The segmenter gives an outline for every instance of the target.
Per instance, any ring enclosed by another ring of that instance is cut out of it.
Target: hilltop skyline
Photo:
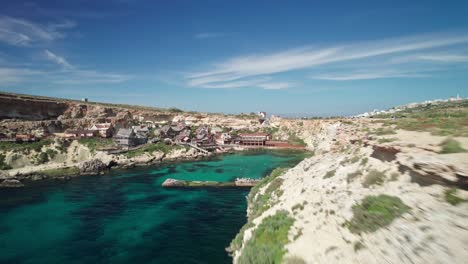
[[[410,3],[401,1],[384,4],[365,1],[349,3],[336,1],[313,3],[302,1],[286,4],[280,1],[241,1],[220,3],[216,1],[173,1],[166,3],[133,0],[117,1],[103,3],[92,1],[78,1],[62,4],[49,1],[2,3],[0,14],[0,91],[77,99],[86,97],[93,101],[179,108],[186,110],[233,113],[262,111],[285,114],[305,114],[313,116],[352,115],[375,109],[386,109],[396,105],[460,95],[468,97],[468,3],[464,1],[414,1]]]

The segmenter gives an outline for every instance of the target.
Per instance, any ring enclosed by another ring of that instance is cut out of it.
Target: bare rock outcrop
[[[6,179],[1,182],[0,183],[0,188],[15,188],[24,187],[24,184],[19,181],[19,180],[12,178],[10,179]]]
[[[108,167],[105,163],[98,159],[92,159],[94,160],[87,161],[82,163],[79,167],[80,173],[83,174],[98,174],[102,173],[108,169]]]
[[[398,161],[399,162],[401,171],[409,171],[411,176],[425,183],[431,184],[437,183],[441,184],[455,185],[465,189],[468,189],[468,172],[455,164],[453,164],[438,157],[434,154],[422,153],[413,153],[399,156]]]

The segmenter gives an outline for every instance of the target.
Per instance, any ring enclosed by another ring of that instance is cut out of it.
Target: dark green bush
[[[378,196],[368,196],[363,199],[360,204],[357,204],[352,207],[353,217],[347,224],[348,228],[352,233],[373,232],[382,227],[389,225],[395,218],[399,217],[411,209],[401,201],[398,197],[385,195],[380,195]]]
[[[8,165],[5,160],[6,158],[6,156],[2,154],[0,154],[0,170],[6,170],[11,169],[11,166]]]

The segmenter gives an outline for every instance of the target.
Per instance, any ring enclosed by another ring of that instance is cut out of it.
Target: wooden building
[[[15,138],[16,142],[31,142],[38,141],[38,138],[35,136],[31,134],[16,134]]]
[[[243,134],[239,134],[237,140],[240,145],[253,146],[264,146],[266,145],[266,141],[270,139],[270,135],[266,133],[245,133]]]
[[[76,130],[66,130],[64,134],[64,137],[67,138],[87,138],[96,137],[98,133],[96,130],[88,130],[82,129],[78,129]]]
[[[92,130],[97,131],[100,137],[107,138],[112,137],[114,129],[111,123],[99,123],[90,127],[89,130]]]
[[[147,143],[148,138],[147,137],[147,136],[140,133],[136,133],[130,128],[120,128],[114,137],[114,141],[120,146],[127,147],[132,147],[143,144]]]

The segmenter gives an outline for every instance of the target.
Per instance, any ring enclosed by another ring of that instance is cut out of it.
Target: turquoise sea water
[[[287,152],[249,152],[218,157],[208,161],[191,162],[117,171],[101,176],[78,177],[69,181],[47,180],[34,182],[21,189],[0,189],[0,263],[230,263],[231,261],[225,250],[231,240],[245,222],[247,189],[223,188],[185,189],[163,189],[160,184],[166,179],[230,181],[238,177],[261,178],[277,167],[294,166],[302,159],[302,154]]]

